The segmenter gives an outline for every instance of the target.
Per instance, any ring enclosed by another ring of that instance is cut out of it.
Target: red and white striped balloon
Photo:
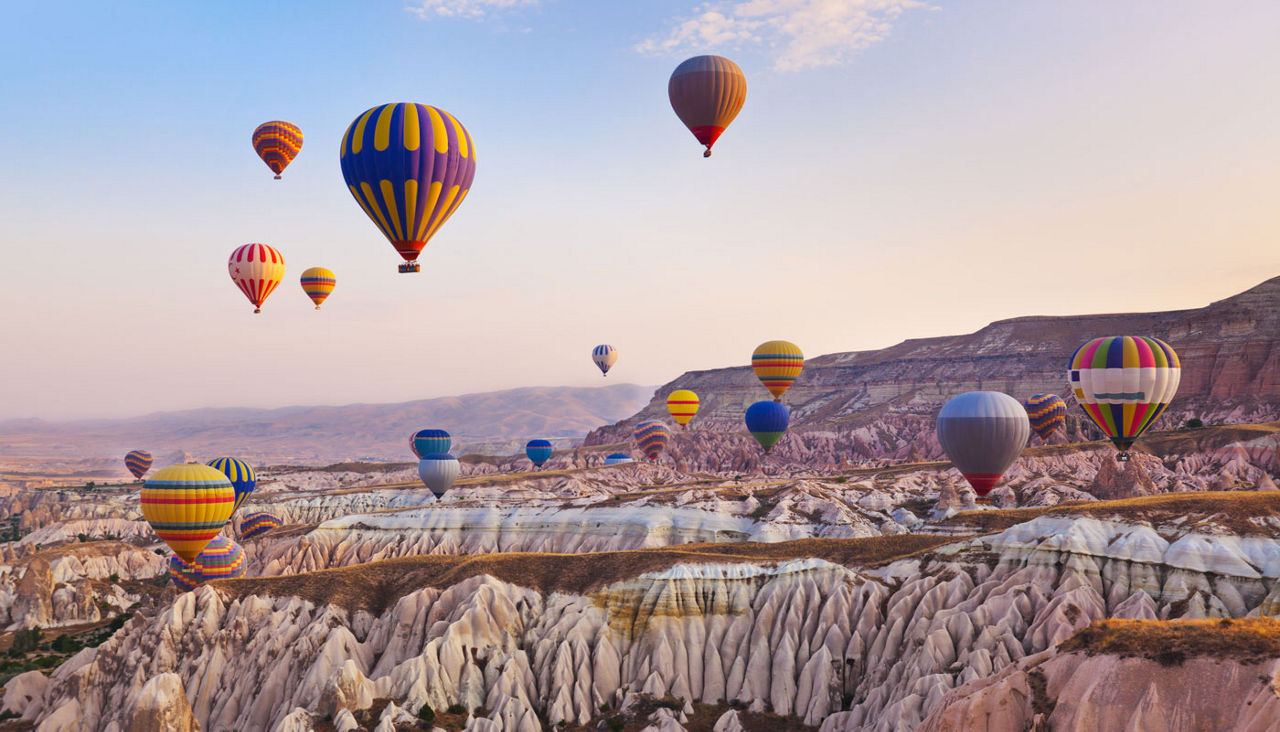
[[[255,307],[255,313],[259,313],[263,303],[282,281],[285,273],[285,261],[279,251],[269,245],[257,243],[250,243],[242,246],[233,251],[228,262],[228,268],[231,278]]]

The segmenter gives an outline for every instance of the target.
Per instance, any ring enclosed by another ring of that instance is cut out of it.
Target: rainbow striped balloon
[[[166,467],[153,475],[142,487],[140,499],[142,512],[154,531],[167,543],[174,553],[188,563],[192,562],[221,529],[232,514],[235,500],[235,490],[224,474],[216,469],[205,465],[189,463]]]
[[[211,580],[243,577],[246,571],[244,550],[239,544],[223,535],[218,535],[212,540],[193,562],[188,563],[176,556],[170,556],[169,574],[172,581],[181,591],[188,591]]]
[[[1129,448],[1165,410],[1176,393],[1180,380],[1180,363],[1176,352],[1165,342],[1152,337],[1116,336],[1093,339],[1079,347],[1069,361],[1068,380],[1077,401],[1085,412],[1113,443],[1120,452],[1119,459],[1127,459]]]
[[[283,279],[285,268],[284,259],[280,252],[267,244],[251,243],[239,247],[233,251],[228,261],[228,270],[231,277],[238,287],[255,307],[255,313],[259,313],[262,305]]]
[[[299,127],[287,121],[274,120],[261,124],[254,131],[252,138],[253,147],[258,155],[274,174],[275,179],[280,179],[283,171],[297,155],[303,145],[303,134]]]
[[[140,479],[149,469],[152,464],[152,457],[149,452],[142,450],[134,450],[125,455],[125,463],[127,468],[135,478]]]
[[[633,431],[633,436],[640,448],[650,461],[656,461],[669,442],[670,432],[662,422],[655,420],[646,420],[637,424]]]
[[[681,389],[673,391],[667,398],[667,408],[669,413],[675,421],[683,427],[698,413],[700,402],[698,395],[690,390]]]
[[[804,359],[802,351],[794,344],[780,339],[760,344],[752,354],[752,367],[757,377],[774,397],[777,402],[797,379],[803,369]]]
[[[238,510],[244,501],[256,486],[256,474],[254,470],[248,463],[236,458],[225,457],[210,461],[208,465],[222,472],[231,483],[235,491],[235,500],[233,511]]]
[[[336,279],[333,272],[323,267],[313,267],[307,269],[302,273],[300,281],[305,294],[313,301],[316,310],[319,310],[321,305],[332,292],[336,284]]]
[[[281,518],[269,512],[254,512],[246,515],[240,524],[241,537],[246,540],[261,535],[274,528],[279,528],[282,524]]]
[[[1031,397],[1024,403],[1032,428],[1043,441],[1047,441],[1056,430],[1065,428],[1065,419],[1067,412],[1067,406],[1064,400],[1055,394],[1039,394]]]
[[[476,149],[471,137],[462,124],[449,113],[435,107],[413,103],[390,103],[368,109],[353,121],[344,134],[340,150],[341,170],[351,195],[407,263],[400,267],[401,272],[417,271],[416,260],[424,247],[461,204],[471,187],[476,169]]]

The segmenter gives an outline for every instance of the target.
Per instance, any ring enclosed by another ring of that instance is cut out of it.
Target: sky
[[[0,419],[127,416],[174,409],[390,402],[532,385],[661,384],[688,370],[747,364],[755,344],[778,337],[794,341],[809,355],[885,347],[907,338],[966,333],[1003,317],[1196,308],[1280,274],[1280,43],[1280,2],[1153,0],[1006,3],[986,0],[794,0],[613,2],[598,0],[395,0],[197,3],[64,1],[0,7],[0,137],[6,168],[0,179],[0,343]],[[399,258],[345,190],[336,153],[345,127],[369,106],[410,100],[446,109],[468,128],[479,163],[471,194],[426,248],[420,274],[397,274]],[[677,62],[703,52],[734,58],[749,78],[746,105],[708,159],[668,106],[665,82]],[[226,257],[249,241],[269,243],[287,258],[286,279],[257,316],[227,275]],[[268,119],[290,119],[305,132],[304,148],[278,182],[251,150],[252,129]],[[314,312],[296,278],[316,264],[334,270],[339,284],[321,312]],[[621,356],[606,382],[589,360],[596,343],[612,343]]]

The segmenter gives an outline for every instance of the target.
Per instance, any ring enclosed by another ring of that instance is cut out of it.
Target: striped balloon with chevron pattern
[[[1065,401],[1055,394],[1040,394],[1031,397],[1024,403],[1032,428],[1041,439],[1046,442],[1054,432],[1065,427],[1067,408]]]
[[[299,152],[303,143],[303,135],[301,129],[292,123],[280,120],[274,120],[258,125],[252,136],[252,143],[256,153],[275,175],[275,179],[280,179],[283,171],[289,165]]]

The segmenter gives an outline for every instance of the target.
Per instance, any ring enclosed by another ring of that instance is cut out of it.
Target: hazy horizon
[[[11,173],[0,184],[7,262],[0,303],[8,314],[0,331],[12,355],[1,368],[0,419],[90,419],[226,406],[251,409],[390,403],[557,383],[572,386],[663,383],[686,371],[747,364],[757,342],[786,337],[811,355],[887,347],[910,338],[963,334],[1010,317],[1200,308],[1280,274],[1274,192],[1280,189],[1280,100],[1274,92],[1280,5],[1255,1],[1222,7],[1196,1],[1016,5],[898,0],[594,3],[583,0],[384,0],[368,4],[141,6],[75,2],[7,8],[0,55],[11,70],[4,131]],[[338,139],[357,113],[386,101],[418,101],[451,111],[475,138],[479,166],[470,196],[423,253],[419,275],[396,274],[399,258],[347,194],[338,167]],[[747,103],[708,161],[666,103],[666,78],[681,59],[703,51],[731,56],[748,75]],[[226,275],[226,256],[252,240],[272,244],[286,255],[286,279],[257,316]],[[304,129],[304,149],[276,182],[248,141],[256,124],[287,119]],[[334,269],[339,284],[319,314],[302,293],[296,277],[314,264]],[[607,381],[588,356],[596,343],[612,343],[621,355]]]

